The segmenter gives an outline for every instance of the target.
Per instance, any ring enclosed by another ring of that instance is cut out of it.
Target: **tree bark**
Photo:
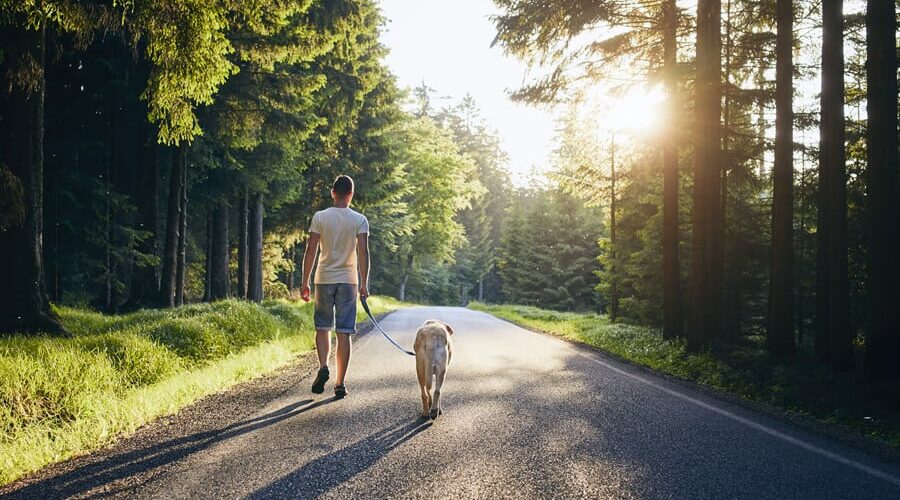
[[[178,250],[178,259],[176,277],[175,302],[178,307],[184,304],[184,295],[186,272],[186,250],[187,228],[187,205],[186,168],[182,170],[181,190],[181,208],[180,212]]]
[[[412,269],[413,261],[413,255],[409,254],[407,257],[406,267],[401,268],[401,277],[399,285],[398,296],[398,300],[403,301],[406,299],[406,287],[408,279]],[[402,259],[401,264],[402,266]]]
[[[3,179],[1,206],[10,212],[1,214],[0,231],[0,299],[0,332],[42,332],[64,335],[68,333],[51,310],[44,283],[42,254],[44,97],[45,87],[45,28],[25,31],[18,27],[25,25],[21,19],[14,18],[14,23],[0,28],[0,48],[4,54],[0,62],[0,77],[3,81],[0,90],[0,175]],[[38,74],[34,75],[29,89],[16,82],[7,80],[24,66],[38,64]]]
[[[107,109],[107,116],[113,117],[112,121],[107,123],[107,133],[106,137],[107,145],[105,149],[105,171],[104,175],[105,191],[105,204],[103,221],[104,227],[104,251],[105,255],[104,270],[105,275],[104,284],[104,290],[103,311],[109,314],[113,314],[113,278],[114,272],[111,260],[112,247],[115,243],[112,228],[112,219],[111,198],[114,188],[112,181],[113,159],[116,141],[114,132],[117,126],[114,120],[116,115],[114,99],[110,98]],[[113,91],[107,95],[112,98]]]
[[[139,231],[148,232],[149,236],[141,241],[137,248],[144,255],[159,256],[159,238],[157,224],[159,209],[158,183],[159,169],[155,139],[155,135],[145,117],[142,116],[143,125],[138,136],[140,155],[138,165],[137,182],[133,193],[137,206],[135,228]],[[132,309],[152,305],[159,296],[159,264],[135,267],[127,309]]]
[[[230,291],[228,229],[228,205],[224,202],[220,202],[212,213],[211,230],[211,246],[210,279],[211,283],[210,292],[210,300],[219,300],[229,297]]]
[[[238,274],[237,283],[238,289],[237,296],[242,299],[247,299],[249,258],[248,239],[248,196],[245,188],[240,198],[240,204],[238,218],[239,233],[237,259],[238,257]]]
[[[250,211],[249,220],[249,230],[248,234],[249,246],[248,299],[255,302],[260,302],[264,299],[263,284],[262,249],[263,249],[263,194],[258,194],[253,197]]]
[[[206,216],[205,250],[204,267],[204,292],[203,301],[207,302],[211,301],[212,275],[212,230],[212,214],[208,208]]]
[[[699,0],[697,10],[697,70],[695,106],[693,225],[690,292],[691,300],[691,310],[687,335],[687,346],[689,350],[696,351],[702,349],[713,338],[718,337],[721,321],[721,299],[722,263],[721,178],[720,166],[721,154],[721,42],[720,38],[721,18],[721,0]]]
[[[708,76],[709,86],[708,98],[710,107],[704,122],[709,128],[710,136],[707,142],[708,149],[707,156],[709,171],[711,208],[708,241],[709,258],[708,297],[710,307],[706,331],[709,340],[720,337],[721,332],[723,301],[724,257],[724,229],[723,178],[721,174],[723,162],[722,147],[722,93],[721,0],[712,0],[709,12],[709,49],[712,53],[709,57],[711,68]]]
[[[293,292],[295,285],[295,270],[297,266],[296,259],[297,259],[296,244],[292,244],[288,253],[288,258],[291,263],[291,267],[288,271],[286,277],[286,285],[289,292]]]
[[[875,379],[900,379],[900,275],[900,260],[896,257],[900,244],[900,230],[896,219],[900,211],[900,187],[898,183],[897,90],[896,20],[894,2],[882,0],[868,0],[866,20],[867,54],[867,150],[868,154],[867,183],[867,219],[869,224],[868,283],[870,328],[866,339],[865,374]]]
[[[173,151],[171,164],[170,175],[166,229],[162,265],[160,296],[159,302],[161,307],[175,307],[176,271],[178,264],[178,250],[181,204],[182,181],[185,168],[186,145],[182,144]]]
[[[829,361],[831,349],[830,344],[830,322],[829,261],[829,248],[830,230],[829,226],[831,161],[842,161],[829,156],[836,149],[832,144],[839,144],[838,153],[843,149],[843,127],[836,128],[834,115],[841,112],[842,91],[836,95],[834,78],[842,79],[842,74],[835,74],[835,67],[840,72],[840,65],[833,62],[835,50],[842,50],[842,37],[841,5],[836,2],[823,4],[823,47],[820,104],[820,140],[817,189],[815,298],[814,347],[816,358],[823,362]]]
[[[616,189],[616,176],[617,178],[615,153],[616,153],[615,135],[614,131],[611,135],[610,145],[611,147],[611,170],[610,185],[611,189],[610,204],[610,285],[609,310],[608,314],[610,322],[615,322],[618,317],[619,308],[618,285],[618,277],[619,269],[617,264],[616,239],[616,201],[617,196]]]
[[[663,335],[667,340],[683,336],[683,316],[681,300],[680,265],[678,247],[679,186],[677,134],[674,120],[681,114],[677,112],[678,103],[677,70],[677,21],[675,0],[664,0],[663,9],[665,31],[664,36],[664,75],[667,97],[668,135],[663,141],[662,153],[663,169],[663,218],[662,241],[663,291]]]
[[[825,251],[817,271],[825,274],[818,278],[827,281],[827,295],[821,298],[821,307],[828,307],[820,326],[826,330],[816,333],[827,337],[828,357],[833,370],[840,371],[852,368],[854,363],[850,322],[848,251],[848,235],[845,152],[843,28],[842,1],[823,2],[823,25],[820,168],[825,177],[826,190],[824,194],[825,202],[823,223],[826,230]]]
[[[779,358],[792,358],[797,355],[793,327],[793,220],[793,118],[792,103],[793,0],[777,0],[776,72],[776,130],[773,181],[772,236],[768,315],[766,345],[772,355]]]

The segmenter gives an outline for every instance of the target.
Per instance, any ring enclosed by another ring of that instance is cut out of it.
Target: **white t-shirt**
[[[358,284],[357,245],[357,234],[369,234],[369,226],[367,218],[361,214],[349,208],[330,207],[314,214],[309,231],[320,235],[320,253],[314,283],[319,284],[328,284],[341,283]]]

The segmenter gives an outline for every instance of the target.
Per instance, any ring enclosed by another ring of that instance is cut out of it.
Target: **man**
[[[354,194],[354,182],[349,176],[340,175],[334,181],[331,193],[334,203],[333,207],[314,213],[309,232],[309,237],[304,256],[301,296],[304,301],[310,300],[310,273],[318,251],[320,254],[315,279],[315,309],[316,347],[320,366],[311,391],[320,395],[329,376],[328,360],[330,348],[330,331],[334,329],[337,339],[335,397],[342,398],[348,394],[344,382],[350,359],[351,345],[351,335],[356,333],[357,292],[362,299],[368,296],[367,286],[369,270],[368,234],[369,226],[365,216],[349,208]]]

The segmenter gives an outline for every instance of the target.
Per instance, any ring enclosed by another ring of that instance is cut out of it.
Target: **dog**
[[[452,341],[453,329],[446,323],[436,320],[428,320],[418,328],[414,345],[416,360],[418,380],[420,386],[423,409],[421,417],[435,419],[442,414],[441,405],[441,390],[447,370],[452,358],[453,345]],[[432,379],[434,379],[434,390],[432,396]]]

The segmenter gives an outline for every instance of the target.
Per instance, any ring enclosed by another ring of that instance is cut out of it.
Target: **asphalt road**
[[[444,414],[434,423],[422,421],[413,358],[400,353],[374,331],[357,340],[347,383],[350,396],[332,401],[330,382],[323,397],[310,394],[311,367],[290,369],[208,400],[144,430],[107,450],[51,468],[5,492],[11,497],[118,496],[133,498],[663,498],[900,498],[900,466],[772,417],[733,404],[683,383],[670,381],[589,350],[522,329],[483,313],[457,308],[422,307],[396,311],[381,323],[400,343],[411,347],[415,328],[428,318],[442,319],[454,326],[455,354],[444,387]]]

